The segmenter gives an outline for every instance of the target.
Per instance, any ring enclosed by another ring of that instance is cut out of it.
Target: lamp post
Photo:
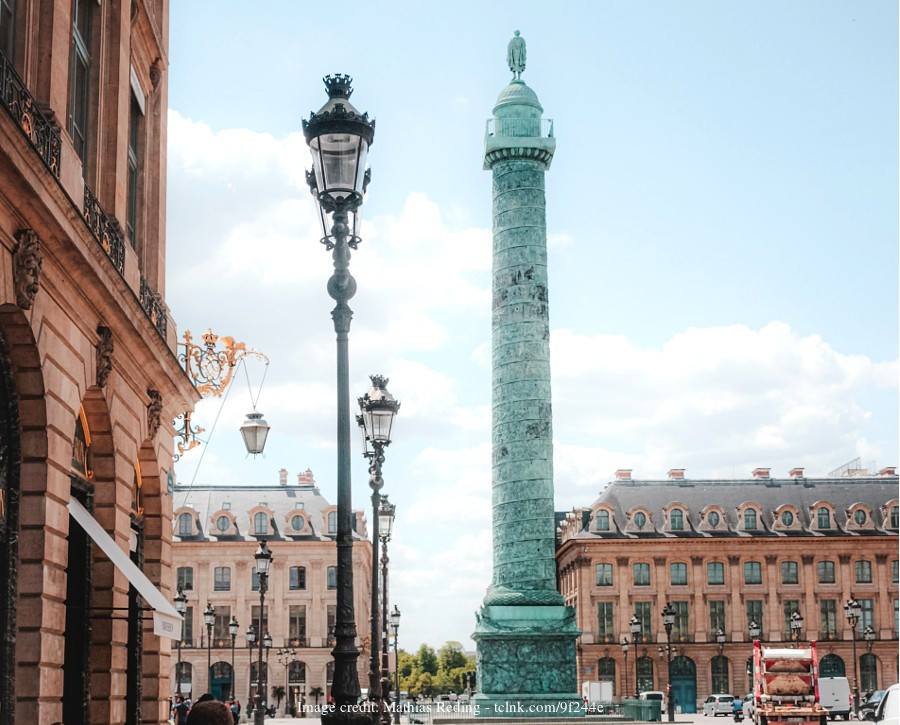
[[[794,610],[791,615],[790,619],[791,639],[795,642],[795,646],[798,646],[801,639],[801,633],[804,622],[802,615],[796,610]]]
[[[859,708],[858,665],[856,650],[857,626],[862,614],[861,604],[851,596],[844,607],[846,618],[851,627],[852,639],[852,647],[854,666],[853,709],[854,707],[854,715],[858,716]]]
[[[184,636],[184,629],[179,637],[177,644],[178,656],[176,668],[176,694],[181,696],[182,662],[182,644]],[[174,598],[174,604],[177,612],[183,616],[185,615],[187,606],[187,598],[181,587],[178,587],[176,596]]]
[[[283,664],[285,671],[284,677],[285,685],[285,703],[284,716],[288,717],[288,710],[290,703],[289,669],[291,664],[296,661],[296,653],[293,648],[289,649],[285,648],[277,651],[278,660],[279,664]]]
[[[207,649],[208,653],[207,672],[207,691],[211,691],[211,647],[212,631],[215,620],[215,611],[210,603],[208,602],[206,610],[204,612],[204,620],[207,632]]]
[[[233,700],[235,696],[236,684],[236,679],[234,667],[235,665],[235,649],[236,637],[238,632],[239,626],[237,619],[233,616],[229,625],[229,631],[231,638],[231,673],[230,696]]]
[[[876,637],[875,631],[871,625],[867,625],[864,631],[864,639],[866,643],[867,652],[871,654],[873,647]]]
[[[629,621],[632,640],[635,644],[642,639],[642,627],[640,621],[634,613]],[[638,662],[637,650],[635,653],[635,699],[639,697],[640,690]]]
[[[401,405],[387,390],[388,379],[380,375],[369,375],[373,386],[364,396],[358,399],[360,413],[356,418],[362,436],[363,454],[369,461],[369,484],[372,491],[373,531],[371,604],[371,645],[369,675],[369,700],[378,703],[380,719],[384,718],[386,698],[382,695],[380,669],[380,622],[382,618],[379,601],[379,574],[378,567],[379,543],[382,539],[380,532],[382,499],[380,491],[383,486],[382,467],[385,459],[384,450],[391,442],[391,431],[393,420]]]
[[[726,637],[725,633],[721,627],[718,627],[715,636],[718,647],[718,653],[720,656],[723,654]]]
[[[395,700],[397,704],[394,711],[393,720],[395,725],[399,725],[400,721],[400,713],[399,709],[400,697],[399,663],[398,656],[398,633],[401,615],[398,608],[395,604],[390,616],[390,625],[393,631],[394,639],[395,667]]]
[[[624,662],[625,684],[624,692],[626,693],[626,697],[629,691],[628,682],[628,667],[627,663],[628,653],[630,645],[627,637],[623,637],[623,640],[621,644],[621,648],[624,656]]]
[[[751,642],[759,638],[761,633],[761,628],[755,620],[751,619],[748,626],[748,631],[750,638]]]
[[[269,656],[270,650],[273,644],[273,640],[269,632],[267,631],[263,639],[263,643],[265,648],[265,671],[267,675],[269,668]],[[268,685],[267,679],[266,684]]]
[[[333,253],[334,272],[327,285],[328,293],[336,303],[332,315],[336,336],[337,370],[337,577],[334,664],[332,691],[335,709],[322,719],[335,722],[349,720],[360,693],[356,664],[359,653],[355,643],[356,629],[354,617],[351,503],[348,338],[352,313],[348,303],[356,291],[356,283],[349,271],[350,250],[358,248],[358,213],[370,177],[366,165],[367,151],[374,138],[374,121],[370,121],[367,114],[359,114],[349,102],[352,78],[338,74],[324,79],[329,99],[323,107],[303,122],[303,130],[312,155],[313,169],[307,173],[307,182],[318,203],[324,245]]]
[[[248,648],[248,698],[247,702],[248,716],[253,713],[253,697],[252,693],[253,689],[251,672],[252,670],[252,650],[256,640],[256,631],[255,626],[251,623],[248,628],[246,633]]]
[[[674,722],[674,693],[671,686],[672,678],[671,664],[672,658],[671,633],[675,619],[675,611],[671,604],[667,603],[661,613],[666,634],[666,650],[667,672],[668,681],[667,688],[668,692],[667,703],[667,718],[668,722]]]
[[[263,653],[265,637],[261,634],[263,629],[265,596],[267,589],[268,572],[273,558],[266,541],[261,541],[259,547],[254,555],[259,582],[260,600],[260,630],[257,636],[258,646],[258,656],[257,689],[255,701],[254,716],[255,725],[264,725],[265,709],[263,704],[264,700]]]
[[[389,561],[387,545],[391,537],[396,507],[388,501],[387,495],[381,497],[381,506],[379,510],[379,526],[382,549],[381,563],[382,567],[381,625],[382,639],[381,686],[382,695],[385,706],[382,711],[381,720],[384,725],[389,725],[391,718],[387,705],[390,703],[388,620],[387,604],[388,600],[388,567]]]

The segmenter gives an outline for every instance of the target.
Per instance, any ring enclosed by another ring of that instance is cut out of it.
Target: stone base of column
[[[476,716],[486,718],[520,718],[569,719],[583,717],[583,701],[577,690],[575,640],[581,634],[575,625],[575,612],[572,607],[557,605],[491,605],[483,607],[477,616],[478,623],[473,638],[476,642],[478,694],[472,698]]]

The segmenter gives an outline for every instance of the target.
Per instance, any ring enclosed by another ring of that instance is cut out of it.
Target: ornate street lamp
[[[230,697],[235,698],[236,679],[234,667],[235,667],[235,647],[236,637],[238,633],[239,625],[237,618],[233,616],[229,625],[229,631],[231,638],[231,678]]]
[[[259,582],[260,600],[260,631],[257,635],[258,647],[258,657],[257,688],[255,700],[254,719],[255,725],[264,725],[265,709],[264,704],[263,650],[265,637],[261,635],[263,629],[265,596],[267,589],[267,582],[269,570],[273,557],[268,548],[266,541],[261,541],[259,547],[254,555]]]
[[[718,646],[718,652],[720,656],[723,654],[726,637],[725,633],[721,627],[718,627],[715,635]]]
[[[623,640],[621,644],[621,648],[623,653],[624,659],[625,685],[624,692],[628,693],[629,689],[628,684],[628,664],[627,666],[628,653],[630,646],[630,644],[627,637],[623,637]]]
[[[871,625],[867,625],[864,631],[864,639],[866,643],[867,651],[871,654],[873,647],[876,637],[875,631]]]
[[[668,685],[667,686],[668,693],[667,700],[667,718],[668,722],[674,722],[674,692],[671,687],[672,675],[671,665],[672,659],[671,634],[675,619],[675,611],[671,604],[667,603],[661,613],[666,634],[666,652]]]
[[[761,628],[755,620],[750,620],[748,627],[748,631],[751,642],[759,638],[761,633]]]
[[[208,602],[207,607],[203,614],[207,632],[207,648],[208,652],[207,675],[207,691],[211,690],[211,649],[212,631],[215,620],[215,611],[210,603]]]
[[[182,644],[184,637],[184,628],[177,642],[178,656],[176,671],[176,694],[181,696],[182,664]],[[181,587],[178,587],[176,596],[174,598],[174,604],[177,612],[184,617],[187,607],[187,598]]]
[[[396,507],[388,501],[388,497],[385,495],[381,497],[381,504],[379,510],[379,529],[382,548],[382,557],[381,555],[383,589],[381,599],[382,660],[381,665],[381,691],[385,705],[389,704],[390,698],[388,639],[388,613],[387,609],[388,595],[388,567],[389,561],[387,545],[391,537]],[[382,711],[381,718],[383,725],[389,725],[391,718],[388,708],[384,707]]]
[[[303,130],[312,155],[313,169],[306,174],[311,192],[317,200],[324,245],[333,253],[334,272],[327,285],[329,295],[337,302],[332,314],[336,336],[337,358],[337,594],[335,627],[334,670],[332,692],[335,708],[322,719],[328,722],[346,721],[354,716],[353,709],[360,694],[356,663],[359,653],[355,643],[356,631],[354,612],[351,507],[349,388],[348,338],[352,313],[348,303],[356,291],[356,283],[349,271],[350,251],[358,246],[358,213],[370,177],[366,165],[367,152],[374,138],[374,121],[370,121],[367,114],[361,114],[348,102],[352,92],[350,76],[337,74],[324,79],[329,99],[323,107],[303,122]]]
[[[245,422],[241,425],[240,430],[243,439],[248,453],[254,456],[263,452],[270,427],[261,414],[255,410],[247,414]]]
[[[393,721],[395,725],[399,725],[400,721],[400,709],[399,711],[400,697],[399,662],[398,657],[398,633],[401,615],[400,611],[396,605],[395,605],[390,615],[390,625],[393,631],[394,639],[395,669],[395,699],[397,706],[394,711],[394,717]]]
[[[270,650],[273,644],[273,640],[269,632],[266,633],[263,639],[263,643],[265,648],[265,671],[267,675],[269,668],[269,656]]]
[[[791,615],[790,620],[791,637],[798,647],[801,637],[801,633],[804,622],[802,615],[796,610],[794,610]]]
[[[629,621],[632,640],[635,644],[642,640],[642,627],[640,621],[634,613]],[[635,699],[639,697],[640,688],[638,662],[637,650],[634,657],[635,661]]]
[[[369,375],[373,386],[366,394],[358,399],[360,413],[357,417],[357,422],[362,435],[363,454],[369,461],[369,484],[372,491],[373,531],[371,604],[371,644],[369,678],[369,700],[379,703],[380,718],[384,718],[386,699],[383,695],[381,685],[379,648],[380,644],[380,622],[381,618],[379,600],[378,564],[382,500],[379,492],[383,486],[382,467],[385,459],[384,450],[391,442],[391,431],[393,420],[401,405],[387,390],[388,379],[380,375]]]
[[[246,634],[248,649],[248,699],[247,703],[248,713],[248,717],[253,711],[253,697],[252,693],[253,689],[251,670],[252,670],[252,650],[256,640],[256,627],[251,623],[248,628]]]
[[[852,639],[852,648],[854,664],[854,676],[853,699],[854,715],[858,716],[859,708],[858,665],[856,649],[857,631],[857,627],[862,615],[862,609],[860,603],[856,599],[851,596],[844,607],[846,618],[851,627]]]

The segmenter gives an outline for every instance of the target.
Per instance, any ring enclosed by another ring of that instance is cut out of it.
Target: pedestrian
[[[235,725],[239,722],[240,716],[239,710],[236,705],[234,700],[229,700],[229,707],[232,714],[233,720],[234,725]]]
[[[195,703],[188,715],[185,725],[233,725],[234,722],[232,714],[227,706],[222,702],[210,699],[202,702]]]
[[[185,725],[189,708],[182,695],[178,695],[176,698],[176,702],[172,710],[172,716],[175,725]]]

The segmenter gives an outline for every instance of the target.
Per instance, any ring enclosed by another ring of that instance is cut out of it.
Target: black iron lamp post
[[[379,576],[378,564],[382,500],[380,491],[383,486],[382,467],[385,459],[384,450],[391,442],[392,422],[401,404],[385,389],[389,379],[379,375],[371,375],[372,388],[358,400],[360,411],[357,421],[362,436],[363,454],[370,462],[369,471],[369,484],[372,490],[373,534],[371,602],[371,646],[369,676],[369,700],[379,703],[380,718],[384,717],[386,699],[382,692],[380,668],[380,629]]]
[[[860,603],[856,599],[851,596],[844,607],[846,618],[851,627],[852,639],[852,647],[854,666],[854,675],[853,698],[854,715],[858,716],[859,708],[858,665],[856,649],[857,631],[857,627],[862,615],[862,609]]]
[[[640,621],[634,613],[629,621],[632,640],[636,645],[642,638],[642,627]],[[635,698],[639,697],[640,688],[637,650],[635,653]]]
[[[359,653],[355,643],[356,629],[354,614],[351,506],[349,387],[348,338],[352,314],[348,303],[356,291],[356,283],[349,271],[350,251],[358,246],[358,213],[370,177],[366,165],[367,152],[374,138],[374,123],[366,113],[361,114],[348,102],[352,92],[350,76],[337,74],[324,79],[329,99],[323,107],[303,122],[303,130],[312,155],[313,170],[306,173],[311,192],[316,197],[323,235],[322,242],[333,255],[334,272],[327,284],[328,294],[337,302],[332,314],[336,336],[337,367],[337,576],[334,666],[332,692],[335,708],[322,719],[331,722],[356,720],[352,709],[360,694],[356,663]]]
[[[182,644],[184,637],[184,630],[183,627],[177,643],[178,657],[176,669],[176,695],[181,695],[182,663]],[[183,616],[185,615],[187,607],[187,598],[181,587],[178,587],[176,596],[174,598],[174,604],[177,612]]]
[[[248,699],[247,703],[248,713],[248,717],[253,711],[253,687],[251,671],[252,671],[252,652],[256,639],[256,631],[255,626],[251,623],[247,629],[248,661]]]
[[[864,639],[866,643],[867,652],[871,654],[873,647],[876,637],[875,631],[871,625],[867,625],[864,631]]]
[[[269,656],[270,650],[273,644],[273,640],[269,632],[266,632],[263,641],[265,649],[265,671],[267,675],[269,668]],[[267,677],[266,679],[266,684],[268,685]]]
[[[399,725],[400,721],[400,709],[399,711],[400,697],[399,662],[398,657],[398,633],[401,615],[400,611],[396,605],[395,605],[390,615],[390,625],[393,631],[394,641],[395,667],[395,701],[397,705],[394,710],[393,721],[395,725]]]
[[[391,716],[387,706],[390,702],[388,622],[388,567],[389,561],[387,545],[391,537],[396,507],[388,501],[388,497],[385,495],[381,497],[381,505],[379,511],[379,527],[382,550],[381,562],[382,566],[381,627],[382,636],[381,691],[385,706],[382,710],[381,719],[383,725],[389,725]]]
[[[215,611],[210,603],[208,602],[206,610],[204,612],[204,620],[207,632],[207,648],[208,652],[207,673],[207,691],[211,690],[211,650],[212,632],[215,619]]]
[[[723,654],[726,637],[725,633],[721,627],[718,627],[715,636],[718,647],[718,653],[720,656]]]
[[[626,697],[629,691],[628,680],[628,667],[627,662],[630,645],[629,641],[627,637],[623,637],[623,640],[621,644],[621,648],[623,653],[624,659],[625,686],[624,691],[626,693]]]
[[[795,646],[798,646],[801,639],[801,633],[804,622],[802,615],[796,610],[794,610],[791,615],[790,619],[791,639],[795,642]]]
[[[231,676],[230,697],[235,698],[236,683],[236,679],[234,667],[235,665],[235,649],[236,637],[238,633],[239,625],[237,618],[233,616],[229,625],[229,631],[231,638]]]
[[[750,620],[748,627],[748,631],[751,642],[759,638],[761,633],[761,628],[755,620]]]
[[[264,665],[263,656],[264,642],[265,638],[262,634],[265,608],[264,610],[265,597],[267,586],[268,573],[273,557],[268,548],[266,541],[261,541],[259,547],[254,555],[259,582],[260,600],[260,630],[257,634],[258,650],[258,656],[257,687],[255,699],[254,719],[255,725],[264,725],[265,709],[264,703],[265,699],[263,669]]]
[[[672,670],[671,666],[672,658],[671,633],[675,619],[675,611],[671,604],[667,603],[661,613],[666,634],[666,653],[668,684],[667,711],[667,718],[668,722],[674,722],[674,692],[671,685],[672,681]]]

